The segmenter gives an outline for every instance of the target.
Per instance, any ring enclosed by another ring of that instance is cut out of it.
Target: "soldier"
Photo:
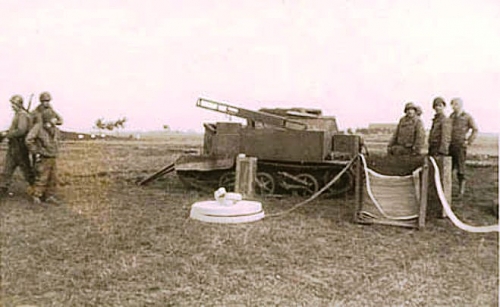
[[[59,131],[56,125],[62,125],[62,117],[53,110],[49,103],[51,97],[48,92],[43,92],[40,96],[40,100],[41,104],[34,110],[36,117],[35,124],[26,137],[26,143],[30,151],[34,157],[34,165],[36,176],[33,186],[29,192],[32,197],[35,204],[41,204],[42,202],[52,203],[57,205],[62,204],[55,196],[57,182],[56,163],[56,159],[58,155],[58,145]]]
[[[62,125],[63,121],[62,117],[54,111],[50,103],[51,99],[51,96],[49,92],[42,92],[39,97],[40,103],[33,112],[35,117],[34,121],[35,125],[39,120],[46,122],[53,121],[52,124],[57,125]]]
[[[465,165],[467,149],[474,141],[478,133],[478,129],[474,120],[470,114],[466,113],[463,109],[463,101],[459,98],[455,98],[450,102],[454,112],[450,115],[451,125],[452,125],[451,140],[449,148],[449,152],[452,157],[452,168],[457,171],[457,176],[459,183],[459,192],[460,196],[464,196],[466,179],[465,174]]]
[[[421,150],[425,136],[425,130],[421,119],[416,115],[417,109],[415,104],[411,102],[405,104],[404,110],[405,114],[399,121],[397,128],[388,144],[388,154],[393,155],[420,155]]]
[[[57,182],[56,165],[56,160],[58,153],[58,130],[56,126],[49,121],[45,123],[41,122],[37,122],[27,135],[26,140],[27,146],[34,157],[34,166],[36,174],[34,183],[29,192],[32,197],[35,204],[41,204],[42,201],[55,204],[60,204],[60,202],[55,196]]]
[[[449,120],[444,113],[444,109],[446,105],[445,101],[440,97],[434,99],[432,107],[435,111],[435,115],[433,119],[432,126],[429,134],[428,141],[428,155],[433,156],[443,155],[448,155],[450,141],[451,135],[451,124]]]
[[[8,131],[2,132],[1,138],[8,137],[8,149],[6,155],[4,169],[0,181],[0,198],[3,198],[7,193],[12,181],[12,177],[17,167],[19,166],[26,181],[31,185],[34,181],[34,174],[30,163],[28,150],[25,143],[25,139],[30,127],[30,116],[23,106],[23,98],[19,95],[13,95],[10,100],[12,108],[15,114],[10,127]]]

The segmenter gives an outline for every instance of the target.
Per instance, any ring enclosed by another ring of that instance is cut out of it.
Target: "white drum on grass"
[[[256,221],[261,219],[265,216],[262,208],[262,204],[256,201],[240,200],[229,206],[225,205],[221,205],[221,203],[217,201],[203,201],[194,203],[191,209],[190,216],[191,218],[206,222],[219,223],[240,223]]]

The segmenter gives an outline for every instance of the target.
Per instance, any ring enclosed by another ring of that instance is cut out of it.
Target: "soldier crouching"
[[[396,130],[390,140],[387,149],[389,155],[399,156],[402,155],[421,155],[421,150],[425,136],[425,132],[422,121],[417,115],[417,106],[410,102],[405,105],[404,111],[405,115],[402,117],[399,122]]]

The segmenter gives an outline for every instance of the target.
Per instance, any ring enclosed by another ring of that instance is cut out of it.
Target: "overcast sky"
[[[27,101],[31,93],[35,93],[34,106],[41,91],[51,92],[55,109],[65,118],[65,130],[90,130],[98,118],[113,120],[123,116],[128,118],[127,129],[154,130],[167,123],[173,129],[202,131],[202,122],[227,119],[222,115],[195,107],[196,99],[201,96],[247,108],[303,106],[323,109],[324,115],[336,115],[340,129],[366,126],[370,123],[396,122],[402,115],[404,102],[413,101],[423,106],[425,126],[430,129],[432,115],[431,100],[439,94],[448,102],[452,97],[462,97],[466,110],[474,116],[482,132],[499,132],[500,98],[500,0],[379,1],[371,0],[219,0],[148,1],[140,0],[53,0],[41,1],[0,1],[0,102],[0,128],[8,128],[12,115],[8,101],[13,94],[22,94]]]

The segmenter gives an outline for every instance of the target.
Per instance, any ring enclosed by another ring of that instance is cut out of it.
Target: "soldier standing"
[[[56,159],[58,155],[59,129],[55,126],[62,124],[62,119],[52,108],[49,103],[51,97],[48,92],[43,92],[40,96],[40,100],[41,104],[36,108],[35,113],[36,117],[35,124],[26,137],[26,143],[30,151],[34,157],[34,166],[36,174],[35,182],[30,190],[31,195],[35,204],[41,204],[42,201],[58,205],[62,202],[55,197],[57,182],[57,174]]]
[[[56,112],[53,109],[50,103],[52,98],[49,92],[42,92],[39,97],[40,103],[33,112],[35,116],[35,123],[39,121],[47,122],[52,121],[52,125],[62,125],[63,121],[62,117]]]
[[[421,150],[425,136],[425,130],[421,119],[417,115],[417,107],[414,103],[410,102],[405,105],[404,111],[405,115],[399,121],[397,128],[388,144],[388,154],[393,155],[420,155]]]
[[[428,143],[428,155],[433,156],[443,155],[448,155],[451,135],[451,125],[449,120],[444,113],[444,109],[446,105],[445,101],[440,97],[434,99],[432,107],[435,111],[435,115],[432,122],[432,126],[429,134]]]
[[[460,197],[464,195],[466,179],[465,174],[465,164],[467,151],[467,147],[471,145],[477,136],[478,129],[474,120],[470,114],[466,113],[463,109],[463,101],[459,98],[455,98],[450,102],[454,112],[449,116],[452,124],[451,142],[449,148],[449,152],[452,157],[452,168],[457,171],[457,176],[459,183],[459,191]]]
[[[26,181],[31,185],[34,181],[34,174],[30,164],[29,153],[25,142],[25,138],[28,133],[30,125],[30,116],[23,106],[23,98],[19,95],[13,95],[10,100],[12,108],[15,114],[10,127],[8,131],[2,133],[2,140],[4,137],[8,138],[8,148],[5,160],[4,169],[0,179],[0,198],[4,197],[7,193],[12,181],[12,177],[17,167],[20,167]]]

